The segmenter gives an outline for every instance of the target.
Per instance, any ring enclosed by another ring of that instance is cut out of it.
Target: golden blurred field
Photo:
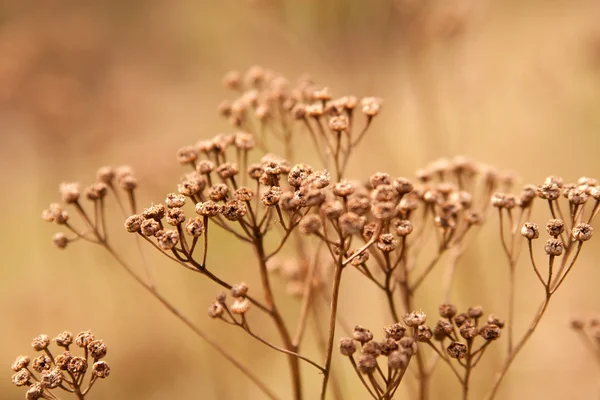
[[[377,171],[412,177],[415,169],[436,158],[461,154],[520,174],[523,183],[539,183],[548,175],[560,175],[571,181],[583,175],[600,178],[600,3],[596,0],[515,1],[473,0],[307,0],[139,1],[9,0],[0,7],[0,156],[4,193],[0,200],[7,225],[2,231],[0,361],[6,366],[0,384],[0,399],[23,399],[23,390],[10,385],[10,365],[17,354],[33,354],[29,344],[35,335],[91,329],[108,344],[112,375],[93,389],[90,399],[260,399],[260,392],[127,277],[102,250],[80,242],[61,252],[50,241],[56,229],[39,218],[42,209],[59,198],[57,187],[62,180],[92,181],[97,167],[130,163],[140,178],[140,205],[161,201],[174,188],[182,171],[173,157],[178,147],[232,128],[216,114],[216,105],[229,94],[221,87],[221,77],[226,71],[261,64],[294,79],[307,72],[338,95],[382,96],[385,106],[349,172],[362,179]],[[537,332],[515,363],[497,399],[591,399],[600,396],[600,369],[569,327],[570,317],[600,315],[600,248],[594,238],[556,298]],[[205,311],[218,289],[210,282],[188,273],[146,249],[145,254],[162,290],[189,315],[275,385],[277,393],[287,393],[286,359],[251,341],[249,337],[207,317]],[[453,298],[463,308],[480,303],[487,312],[505,315],[507,270],[497,237],[497,222],[493,217],[459,267]],[[390,321],[382,296],[352,273],[342,284],[342,318],[374,329]],[[230,251],[231,240],[223,233],[211,254],[211,266],[230,281],[258,282],[252,266],[243,264],[251,250],[239,246]],[[524,331],[543,294],[527,262],[521,262],[519,270],[517,332]],[[502,340],[474,373],[473,399],[481,398],[491,383],[494,367],[501,363]],[[112,239],[133,263],[139,258],[133,241],[122,230],[122,219],[115,208]],[[451,398],[458,386],[444,364],[437,369],[432,399]],[[419,304],[433,315],[440,300],[436,284],[441,268]],[[346,399],[365,399],[362,387],[348,374],[343,383]],[[320,376],[304,365],[307,399],[316,398]],[[284,298],[283,288],[278,293],[291,316],[297,315],[298,301]],[[347,368],[335,355],[334,368]],[[316,355],[314,343],[305,349]]]

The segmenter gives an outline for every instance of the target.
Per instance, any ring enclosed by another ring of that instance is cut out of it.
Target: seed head
[[[391,179],[389,174],[382,172],[377,172],[370,177],[369,181],[372,188],[375,189],[380,185],[390,185],[391,183]]]
[[[282,193],[282,189],[278,186],[271,186],[268,190],[261,195],[261,200],[265,206],[274,206],[278,204],[281,198]]]
[[[329,121],[329,127],[332,131],[337,132],[342,132],[348,129],[349,122],[347,117],[344,115],[340,115],[338,116],[333,116]]]
[[[572,230],[572,236],[573,240],[582,242],[590,240],[592,236],[593,232],[593,227],[586,223],[578,223]]]
[[[231,221],[237,221],[241,219],[245,216],[247,212],[247,208],[244,202],[236,200],[230,200],[224,204],[221,208],[221,214],[226,218]]]
[[[166,250],[171,250],[176,246],[179,241],[179,233],[175,230],[161,230],[156,233],[156,237],[158,245],[161,249]]]
[[[368,354],[362,354],[358,359],[357,363],[358,369],[361,373],[366,374],[372,374],[375,369],[377,365],[376,357],[371,354],[367,353]]]
[[[362,264],[367,262],[370,256],[370,255],[369,251],[365,249],[358,255],[352,259],[351,264],[355,266],[358,266]],[[354,255],[356,253],[357,249],[352,249],[354,250],[349,251],[349,257]]]
[[[381,353],[381,348],[380,343],[374,341],[370,341],[362,346],[362,353],[365,354],[370,354],[374,356],[374,357],[378,357]]]
[[[105,357],[107,352],[107,347],[102,340],[94,340],[88,344],[87,348],[90,355],[95,361]]]
[[[475,326],[470,322],[465,322],[460,328],[460,333],[463,338],[467,339],[471,339],[477,336],[479,332],[476,326]]]
[[[379,345],[380,351],[381,349],[381,354],[386,355],[384,356],[389,356],[389,354],[399,349],[399,347],[398,343],[394,339],[388,338],[382,341]]]
[[[381,99],[373,97],[366,97],[362,99],[361,98],[362,113],[369,117],[373,117],[380,113],[381,107]]]
[[[32,384],[27,391],[25,397],[26,400],[37,400],[41,398],[43,398],[44,394],[45,387],[41,382],[37,382],[33,384]]]
[[[468,322],[470,322],[470,317],[465,313],[461,313],[457,315],[456,315],[453,320],[455,325],[460,328],[462,325]]]
[[[453,304],[443,304],[439,306],[439,312],[441,317],[443,318],[447,318],[449,319],[454,317],[457,313],[457,309],[455,305]]]
[[[397,235],[401,237],[404,237],[408,235],[413,232],[413,227],[410,221],[408,220],[396,220],[394,223],[395,230]]]
[[[406,368],[408,364],[408,359],[406,355],[400,351],[395,351],[391,353],[390,353],[388,357],[388,368],[392,369],[393,370],[401,370]]]
[[[234,144],[236,148],[243,150],[250,150],[255,147],[255,142],[253,137],[251,134],[244,132],[239,132],[235,134]]]
[[[374,217],[379,220],[387,221],[393,218],[397,215],[397,209],[395,203],[390,201],[384,202],[379,202],[372,205],[371,210]]]
[[[170,208],[181,208],[185,204],[186,198],[184,195],[182,195],[175,193],[171,193],[169,194],[168,194],[165,200],[165,205]]]
[[[80,189],[78,183],[71,182],[69,183],[65,182],[60,184],[59,190],[62,197],[66,204],[70,204],[74,203],[78,201],[80,197]]]
[[[435,339],[438,340],[442,340],[452,334],[453,330],[453,326],[450,322],[442,320],[438,320],[433,330],[433,334]]]
[[[452,358],[459,359],[463,359],[467,354],[467,347],[466,345],[459,342],[452,342],[447,348],[447,354]]]
[[[233,303],[231,306],[231,312],[235,314],[245,314],[248,310],[250,307],[250,303],[248,299],[246,298],[237,298]]]
[[[251,200],[254,196],[254,194],[252,190],[246,187],[240,187],[234,192],[233,197],[237,200],[246,202],[247,201]]]
[[[503,320],[500,319],[496,316],[492,314],[493,315],[489,315],[487,322],[488,325],[495,325],[499,327],[499,328],[503,328],[505,324]]]
[[[107,185],[104,183],[100,182],[90,185],[86,190],[86,198],[93,201],[101,199],[106,196],[107,192]]]
[[[547,200],[555,200],[559,198],[560,192],[560,187],[556,183],[552,182],[548,182],[538,186],[537,191],[536,191],[539,198]]]
[[[78,347],[85,348],[93,341],[95,340],[94,334],[90,331],[92,330],[86,330],[88,331],[83,331],[78,334],[75,338],[75,343]]]
[[[37,351],[41,351],[47,348],[50,342],[49,338],[47,335],[43,334],[34,338],[32,342],[32,348]]]
[[[53,369],[48,371],[43,371],[41,374],[42,379],[41,380],[45,387],[49,389],[53,389],[57,387],[62,383],[63,379],[63,375],[62,371],[58,368]]]
[[[353,339],[359,342],[363,345],[369,342],[373,339],[373,335],[370,330],[367,329],[360,326],[356,325],[353,332]]]
[[[389,325],[384,327],[383,330],[384,328],[385,337],[388,338],[398,341],[404,337],[406,330],[406,328],[399,323],[394,323],[396,324]]]
[[[501,329],[499,326],[492,324],[487,324],[481,328],[479,333],[484,339],[488,341],[492,341],[497,339],[500,337],[501,333]]]
[[[587,201],[588,197],[588,195],[585,190],[575,189],[573,189],[569,191],[567,197],[570,203],[574,205],[579,205],[583,204]]]
[[[205,202],[197,203],[195,207],[197,213],[200,215],[204,216],[213,217],[217,215],[221,212],[221,206],[216,203],[210,200]]]
[[[521,235],[528,239],[529,240],[537,239],[539,236],[539,228],[537,224],[530,222],[525,222],[521,230]]]
[[[413,312],[406,314],[403,319],[404,319],[404,323],[409,327],[416,327],[425,323],[427,318],[426,314],[421,311],[413,311]]]
[[[236,163],[223,163],[218,167],[216,171],[220,178],[223,180],[229,179],[233,177],[239,173],[239,169]]]
[[[177,159],[178,162],[183,165],[188,164],[192,164],[197,160],[198,156],[196,148],[195,148],[191,146],[186,146],[179,149],[178,150],[176,155]]]
[[[32,360],[32,367],[36,372],[40,373],[45,370],[48,370],[52,368],[52,362],[50,358],[46,355],[44,354],[40,354],[40,355]]]
[[[349,212],[341,215],[339,219],[339,225],[342,231],[343,235],[347,236],[354,235],[361,235],[365,222],[365,218],[354,213]]]
[[[483,314],[483,307],[481,306],[473,306],[468,309],[467,314],[468,314],[470,318],[480,318]]]
[[[224,306],[219,301],[215,301],[210,305],[208,309],[208,313],[209,317],[214,318],[220,318],[223,314],[224,310]]]
[[[186,231],[189,235],[194,237],[197,238],[201,236],[204,232],[204,224],[202,218],[197,217],[195,218],[190,218],[187,223],[186,226]]]
[[[544,249],[547,254],[551,256],[560,256],[563,252],[563,242],[557,239],[551,238],[546,243]]]
[[[355,192],[355,186],[352,182],[345,180],[342,181],[337,183],[333,186],[333,194],[340,197],[347,197],[351,195]]]
[[[71,360],[73,356],[72,355],[69,351],[66,351],[57,355],[55,358],[55,363],[57,367],[64,371],[66,371]]]
[[[99,378],[103,379],[109,376],[110,372],[110,368],[108,364],[104,361],[98,361],[93,364],[93,366],[92,373]]]
[[[68,367],[68,371],[73,374],[77,376],[80,374],[84,374],[86,372],[88,364],[85,358],[77,356],[74,356],[70,361]]]
[[[96,173],[96,177],[98,181],[104,183],[110,186],[115,178],[115,172],[113,168],[109,166],[105,166],[98,169]]]
[[[354,195],[348,199],[347,206],[348,210],[362,216],[367,215],[371,209],[371,202],[369,197],[365,195]]]
[[[233,285],[232,290],[231,288],[231,293],[234,298],[240,298],[245,297],[248,291],[248,285],[244,282],[237,284]]]
[[[64,331],[58,335],[53,339],[57,345],[61,347],[68,348],[73,342],[73,337],[72,333],[68,331]]]
[[[210,200],[217,201],[221,201],[227,198],[227,197],[229,190],[228,186],[222,183],[219,183],[212,186],[208,189],[208,196]]]
[[[63,225],[68,221],[69,217],[68,213],[62,209],[61,205],[57,203],[52,203],[54,204],[50,204],[49,208],[43,211],[41,216],[45,221],[55,223],[59,225]]]
[[[11,366],[11,369],[16,372],[17,372],[24,368],[28,367],[28,366],[30,362],[30,358],[25,355],[21,355],[16,358],[16,359]]]
[[[339,345],[340,353],[345,356],[351,356],[355,353],[356,349],[356,346],[353,340],[349,338],[342,338],[340,341]]]
[[[140,231],[141,230],[142,234],[148,237],[151,237],[157,235],[155,234],[161,230],[161,228],[160,223],[153,219],[147,219],[142,222]]]
[[[22,386],[29,385],[31,376],[28,370],[24,369],[21,369],[12,376],[12,383],[17,386]]]
[[[65,234],[61,232],[59,232],[54,234],[52,239],[54,244],[60,249],[64,249],[67,247],[69,240]]]
[[[157,204],[145,209],[142,213],[142,216],[146,219],[153,219],[157,221],[159,221],[164,217],[165,213],[165,206],[161,204]]]
[[[419,325],[417,329],[417,340],[420,342],[429,342],[433,335],[431,328],[425,325]]]
[[[299,224],[299,228],[302,233],[307,234],[315,234],[321,231],[322,226],[321,219],[317,215],[311,214],[304,217]]]

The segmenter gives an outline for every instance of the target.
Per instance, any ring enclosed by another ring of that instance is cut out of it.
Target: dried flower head
[[[34,338],[31,345],[34,350],[39,351],[45,350],[49,345],[50,341],[48,336],[44,334],[43,334]]]
[[[353,338],[357,341],[364,345],[364,344],[369,342],[373,339],[373,335],[370,330],[369,330],[358,325],[356,325],[353,331]]]
[[[109,376],[110,372],[110,368],[108,364],[104,361],[98,361],[93,364],[93,366],[92,371],[93,375],[98,377],[99,378],[103,379]]]
[[[537,239],[539,236],[539,228],[536,223],[529,222],[525,222],[521,230],[521,235],[528,239],[529,240]]]
[[[231,312],[235,314],[245,314],[248,310],[250,307],[250,303],[248,299],[246,298],[237,298],[231,306]]]
[[[587,241],[591,239],[593,232],[593,227],[586,223],[578,223],[572,230],[572,236],[573,240],[581,242]]]
[[[406,328],[399,323],[394,324],[383,327],[385,335],[386,338],[390,338],[394,340],[398,341],[404,337],[406,330]]]
[[[421,311],[414,311],[406,314],[403,319],[405,324],[410,327],[416,327],[425,323],[427,318],[426,314]]]
[[[349,338],[342,338],[340,341],[339,345],[340,353],[345,356],[351,356],[355,353],[356,349],[356,346],[353,340]]]
[[[452,342],[447,348],[446,350],[448,355],[452,358],[458,359],[462,359],[466,357],[467,353],[467,347],[465,344],[458,342]]]

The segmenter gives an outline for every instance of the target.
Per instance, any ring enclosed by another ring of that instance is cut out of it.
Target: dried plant
[[[146,276],[136,273],[109,241],[107,218],[107,198],[112,197],[126,215],[125,228],[174,263],[214,282],[222,290],[208,307],[208,315],[241,330],[251,338],[288,357],[291,399],[305,398],[300,363],[304,361],[323,375],[320,398],[326,398],[329,386],[335,399],[343,396],[332,362],[339,327],[351,338],[340,339],[339,351],[348,358],[369,395],[375,399],[392,399],[400,383],[407,378],[418,381],[418,399],[428,399],[433,370],[440,360],[450,368],[460,385],[463,399],[468,399],[471,376],[489,345],[506,333],[507,355],[487,398],[492,400],[514,359],[533,334],[554,295],[573,268],[585,243],[592,235],[591,223],[600,209],[600,188],[594,179],[582,178],[575,184],[564,184],[559,177],[550,177],[540,186],[527,185],[518,196],[510,194],[516,178],[462,157],[438,160],[418,171],[414,180],[377,171],[365,183],[348,179],[345,174],[354,151],[367,135],[382,107],[381,99],[349,96],[333,99],[329,90],[304,77],[294,87],[282,76],[256,66],[245,73],[229,72],[223,84],[238,94],[236,100],[223,102],[218,110],[239,132],[223,134],[177,150],[177,161],[190,169],[177,185],[177,192],[167,194],[164,201],[138,211],[136,197],[138,181],[129,167],[99,169],[96,182],[82,192],[75,182],[60,185],[63,200],[79,217],[76,224],[62,204],[52,204],[42,216],[68,230],[53,237],[57,246],[64,249],[75,241],[85,241],[104,247],[124,269],[158,301],[247,376],[271,399],[280,398],[260,376],[179,311],[158,289],[146,265]],[[498,210],[501,243],[506,256],[510,281],[507,323],[492,315],[483,322],[483,309],[477,305],[460,314],[451,302],[452,281],[462,255],[494,208]],[[339,314],[341,279],[352,269],[380,290],[387,304],[391,325],[384,327],[385,339],[376,343],[370,330],[357,326],[352,333]],[[225,281],[207,261],[214,229],[222,230],[253,250],[260,288]],[[531,268],[541,282],[543,302],[527,331],[518,337],[513,326],[516,271],[521,247],[527,241]],[[415,296],[431,278],[433,270],[445,262],[445,279],[438,283],[445,303],[438,308],[441,318],[433,327],[426,326],[426,314],[420,310]],[[273,291],[274,275],[280,271],[289,294],[299,299],[299,317],[293,326],[285,318]],[[308,134],[324,170],[295,161],[294,148]],[[529,221],[534,203],[549,205],[548,241],[538,247],[539,226]],[[309,354],[302,347],[309,317],[318,318],[327,311],[327,324],[314,324],[321,355]],[[254,322],[253,313],[266,315],[279,335],[277,343],[266,340],[265,327]],[[544,250],[548,270],[543,272],[535,255],[537,249]],[[270,153],[274,141],[284,151],[285,159]],[[92,203],[89,207],[83,205],[82,194]],[[387,357],[387,366],[379,361],[381,356]],[[354,359],[358,346],[362,354]],[[411,367],[415,374],[404,374]]]
[[[73,338],[73,333],[66,331],[61,333],[52,339],[58,347],[63,348],[63,352],[54,356],[50,349],[50,338],[44,334],[35,337],[32,342],[32,348],[42,354],[32,360],[26,355],[19,355],[11,366],[15,373],[12,378],[13,384],[20,387],[24,386],[28,387],[25,397],[28,400],[46,399],[55,400],[59,399],[57,392],[63,392],[76,399],[84,399],[98,380],[109,376],[110,370],[108,363],[102,360],[106,356],[107,347],[102,340],[95,339],[94,335],[90,330],[81,332]],[[83,356],[74,355],[70,350],[73,344],[78,347],[83,349]],[[89,379],[85,379],[89,361],[93,362]]]

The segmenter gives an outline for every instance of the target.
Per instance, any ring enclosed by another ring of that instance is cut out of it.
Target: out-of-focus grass
[[[112,375],[94,389],[93,398],[163,399],[168,398],[261,398],[255,388],[130,281],[105,253],[80,242],[65,252],[56,251],[49,238],[55,229],[39,220],[39,212],[58,197],[56,187],[61,180],[91,181],[98,165],[129,163],[136,169],[141,181],[141,204],[160,201],[174,188],[181,171],[173,157],[178,146],[231,129],[215,115],[216,104],[228,94],[220,87],[220,77],[228,68],[244,68],[258,62],[293,78],[307,72],[338,94],[375,95],[385,99],[384,109],[349,173],[361,179],[378,170],[406,176],[432,158],[462,154],[519,173],[524,183],[541,181],[548,174],[560,174],[571,180],[581,175],[600,177],[597,151],[600,145],[600,33],[595,25],[599,7],[592,2],[408,1],[228,1],[216,2],[53,2],[15,1],[2,6],[0,28],[0,164],[3,170],[2,278],[0,282],[0,307],[3,323],[0,358],[7,366],[0,384],[1,398],[22,399],[23,393],[9,384],[12,357],[29,352],[30,339],[37,334],[91,328],[108,343]],[[598,395],[598,370],[568,326],[569,317],[600,312],[598,247],[593,239],[532,340],[517,360],[501,393],[501,398],[590,398]],[[286,393],[285,359],[205,316],[205,310],[218,288],[164,261],[149,251],[145,254],[165,295],[277,386],[279,392]],[[459,268],[453,299],[462,307],[482,303],[486,311],[505,316],[506,270],[493,218]],[[374,328],[390,322],[382,298],[352,272],[342,284],[342,314],[345,320]],[[242,247],[231,253],[231,239],[222,234],[212,245],[210,264],[230,281],[257,282],[253,267],[245,263],[250,250]],[[519,268],[518,325],[524,330],[542,295],[527,264]],[[474,399],[488,388],[504,342],[500,341],[476,375]],[[419,304],[433,315],[440,297],[435,283],[441,272],[430,283]],[[433,398],[445,397],[456,385],[442,364]],[[363,398],[363,393],[350,376],[345,378],[347,398]],[[122,217],[114,210],[115,239],[132,240],[121,232]],[[315,383],[321,378],[312,370],[304,368],[305,379]],[[296,314],[296,301],[285,300],[291,317]],[[123,246],[129,260],[138,261],[137,253]],[[347,296],[360,287],[361,297]],[[337,357],[334,367],[346,368]],[[315,355],[314,343],[306,348]]]

